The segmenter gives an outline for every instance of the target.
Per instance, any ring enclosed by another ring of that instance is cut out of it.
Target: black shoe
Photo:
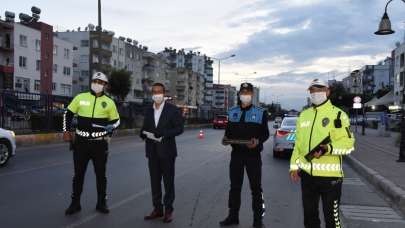
[[[220,226],[222,227],[226,226],[239,225],[239,218],[237,216],[233,216],[229,215],[228,217],[223,220],[224,221],[219,222]]]
[[[253,223],[253,227],[256,228],[264,228],[264,223],[263,225],[262,219],[255,219]]]
[[[97,211],[104,214],[108,214],[110,211],[106,203],[102,203],[104,204],[97,204],[96,209]]]
[[[76,202],[72,202],[69,207],[65,210],[65,215],[72,215],[81,211],[81,207],[80,203]]]

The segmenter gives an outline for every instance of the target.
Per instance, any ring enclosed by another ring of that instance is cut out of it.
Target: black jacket
[[[145,131],[158,134],[163,136],[163,140],[159,143],[149,139],[145,139],[145,146],[146,156],[148,158],[157,156],[162,157],[177,157],[177,148],[176,144],[175,137],[183,133],[184,129],[184,120],[180,109],[174,105],[167,102],[165,102],[159,121],[157,128],[155,127],[154,114],[153,104],[149,106],[146,110],[144,119],[143,126],[140,133],[141,138],[145,138],[142,136],[142,132]]]
[[[230,109],[228,113],[229,119],[225,132],[225,136],[230,139],[238,139],[249,140],[255,138],[259,140],[259,143],[257,147],[253,149],[248,149],[248,147],[243,145],[231,145],[234,153],[248,153],[252,154],[259,153],[263,150],[263,143],[269,138],[269,134],[267,113],[264,109],[252,105],[246,108],[241,108],[241,106],[237,106]]]

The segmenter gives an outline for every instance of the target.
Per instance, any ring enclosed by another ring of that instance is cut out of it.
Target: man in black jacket
[[[163,221],[166,223],[172,222],[173,204],[175,197],[174,177],[175,175],[175,159],[177,155],[177,151],[175,137],[183,133],[184,127],[183,117],[180,109],[164,100],[165,88],[163,84],[159,83],[155,83],[152,87],[152,93],[153,105],[147,108],[140,136],[146,143],[146,156],[148,159],[148,163],[151,181],[152,198],[154,209],[149,215],[145,216],[144,220],[151,220],[164,217]],[[162,205],[162,194],[161,183],[163,177],[165,193]],[[163,214],[163,206],[166,208]]]
[[[252,104],[253,89],[253,85],[249,83],[243,83],[239,91],[240,99],[240,105],[230,109],[228,113],[229,120],[225,132],[224,139],[251,141],[245,145],[235,144],[231,143],[232,149],[230,168],[230,174],[231,188],[229,192],[229,203],[228,201],[229,212],[228,217],[224,220],[220,222],[220,226],[230,226],[239,224],[239,211],[241,204],[241,195],[244,173],[245,168],[249,179],[252,196],[252,207],[254,214],[254,220],[253,227],[258,228],[263,228],[262,218],[264,214],[264,201],[262,195],[261,177],[262,171],[261,151],[263,150],[263,144],[269,137],[267,112],[263,109]],[[223,145],[227,145],[226,140]]]

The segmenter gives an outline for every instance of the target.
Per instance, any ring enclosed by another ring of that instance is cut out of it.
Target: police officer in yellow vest
[[[296,139],[295,146],[290,163],[290,175],[292,180],[297,183],[301,177],[302,196],[304,213],[304,224],[306,228],[320,228],[319,211],[319,200],[322,199],[323,210],[325,218],[326,228],[340,228],[341,226],[339,211],[339,205],[340,201],[343,177],[342,161],[344,156],[350,154],[354,149],[354,137],[350,130],[350,122],[347,114],[340,109],[334,106],[328,98],[330,94],[330,90],[327,84],[321,80],[315,78],[312,82],[309,88],[310,96],[313,106],[303,111],[300,115],[297,121]]]
[[[96,72],[93,76],[90,91],[81,93],[76,96],[69,105],[63,119],[63,137],[64,141],[72,142],[71,124],[75,114],[77,117],[77,124],[73,145],[74,172],[73,183],[72,202],[65,212],[67,216],[81,211],[80,198],[83,187],[84,178],[87,167],[89,161],[92,160],[96,176],[98,198],[97,203],[96,210],[102,213],[110,213],[106,203],[106,187],[107,183],[106,174],[106,166],[108,154],[108,139],[112,134],[113,130],[117,128],[120,122],[118,112],[114,101],[109,97],[104,94],[104,89],[108,82],[107,76],[101,72]]]

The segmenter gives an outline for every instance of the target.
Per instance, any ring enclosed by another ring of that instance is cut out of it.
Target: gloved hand
[[[106,126],[105,127],[106,132],[107,130],[107,134],[112,135],[114,129],[114,125],[110,124]]]

